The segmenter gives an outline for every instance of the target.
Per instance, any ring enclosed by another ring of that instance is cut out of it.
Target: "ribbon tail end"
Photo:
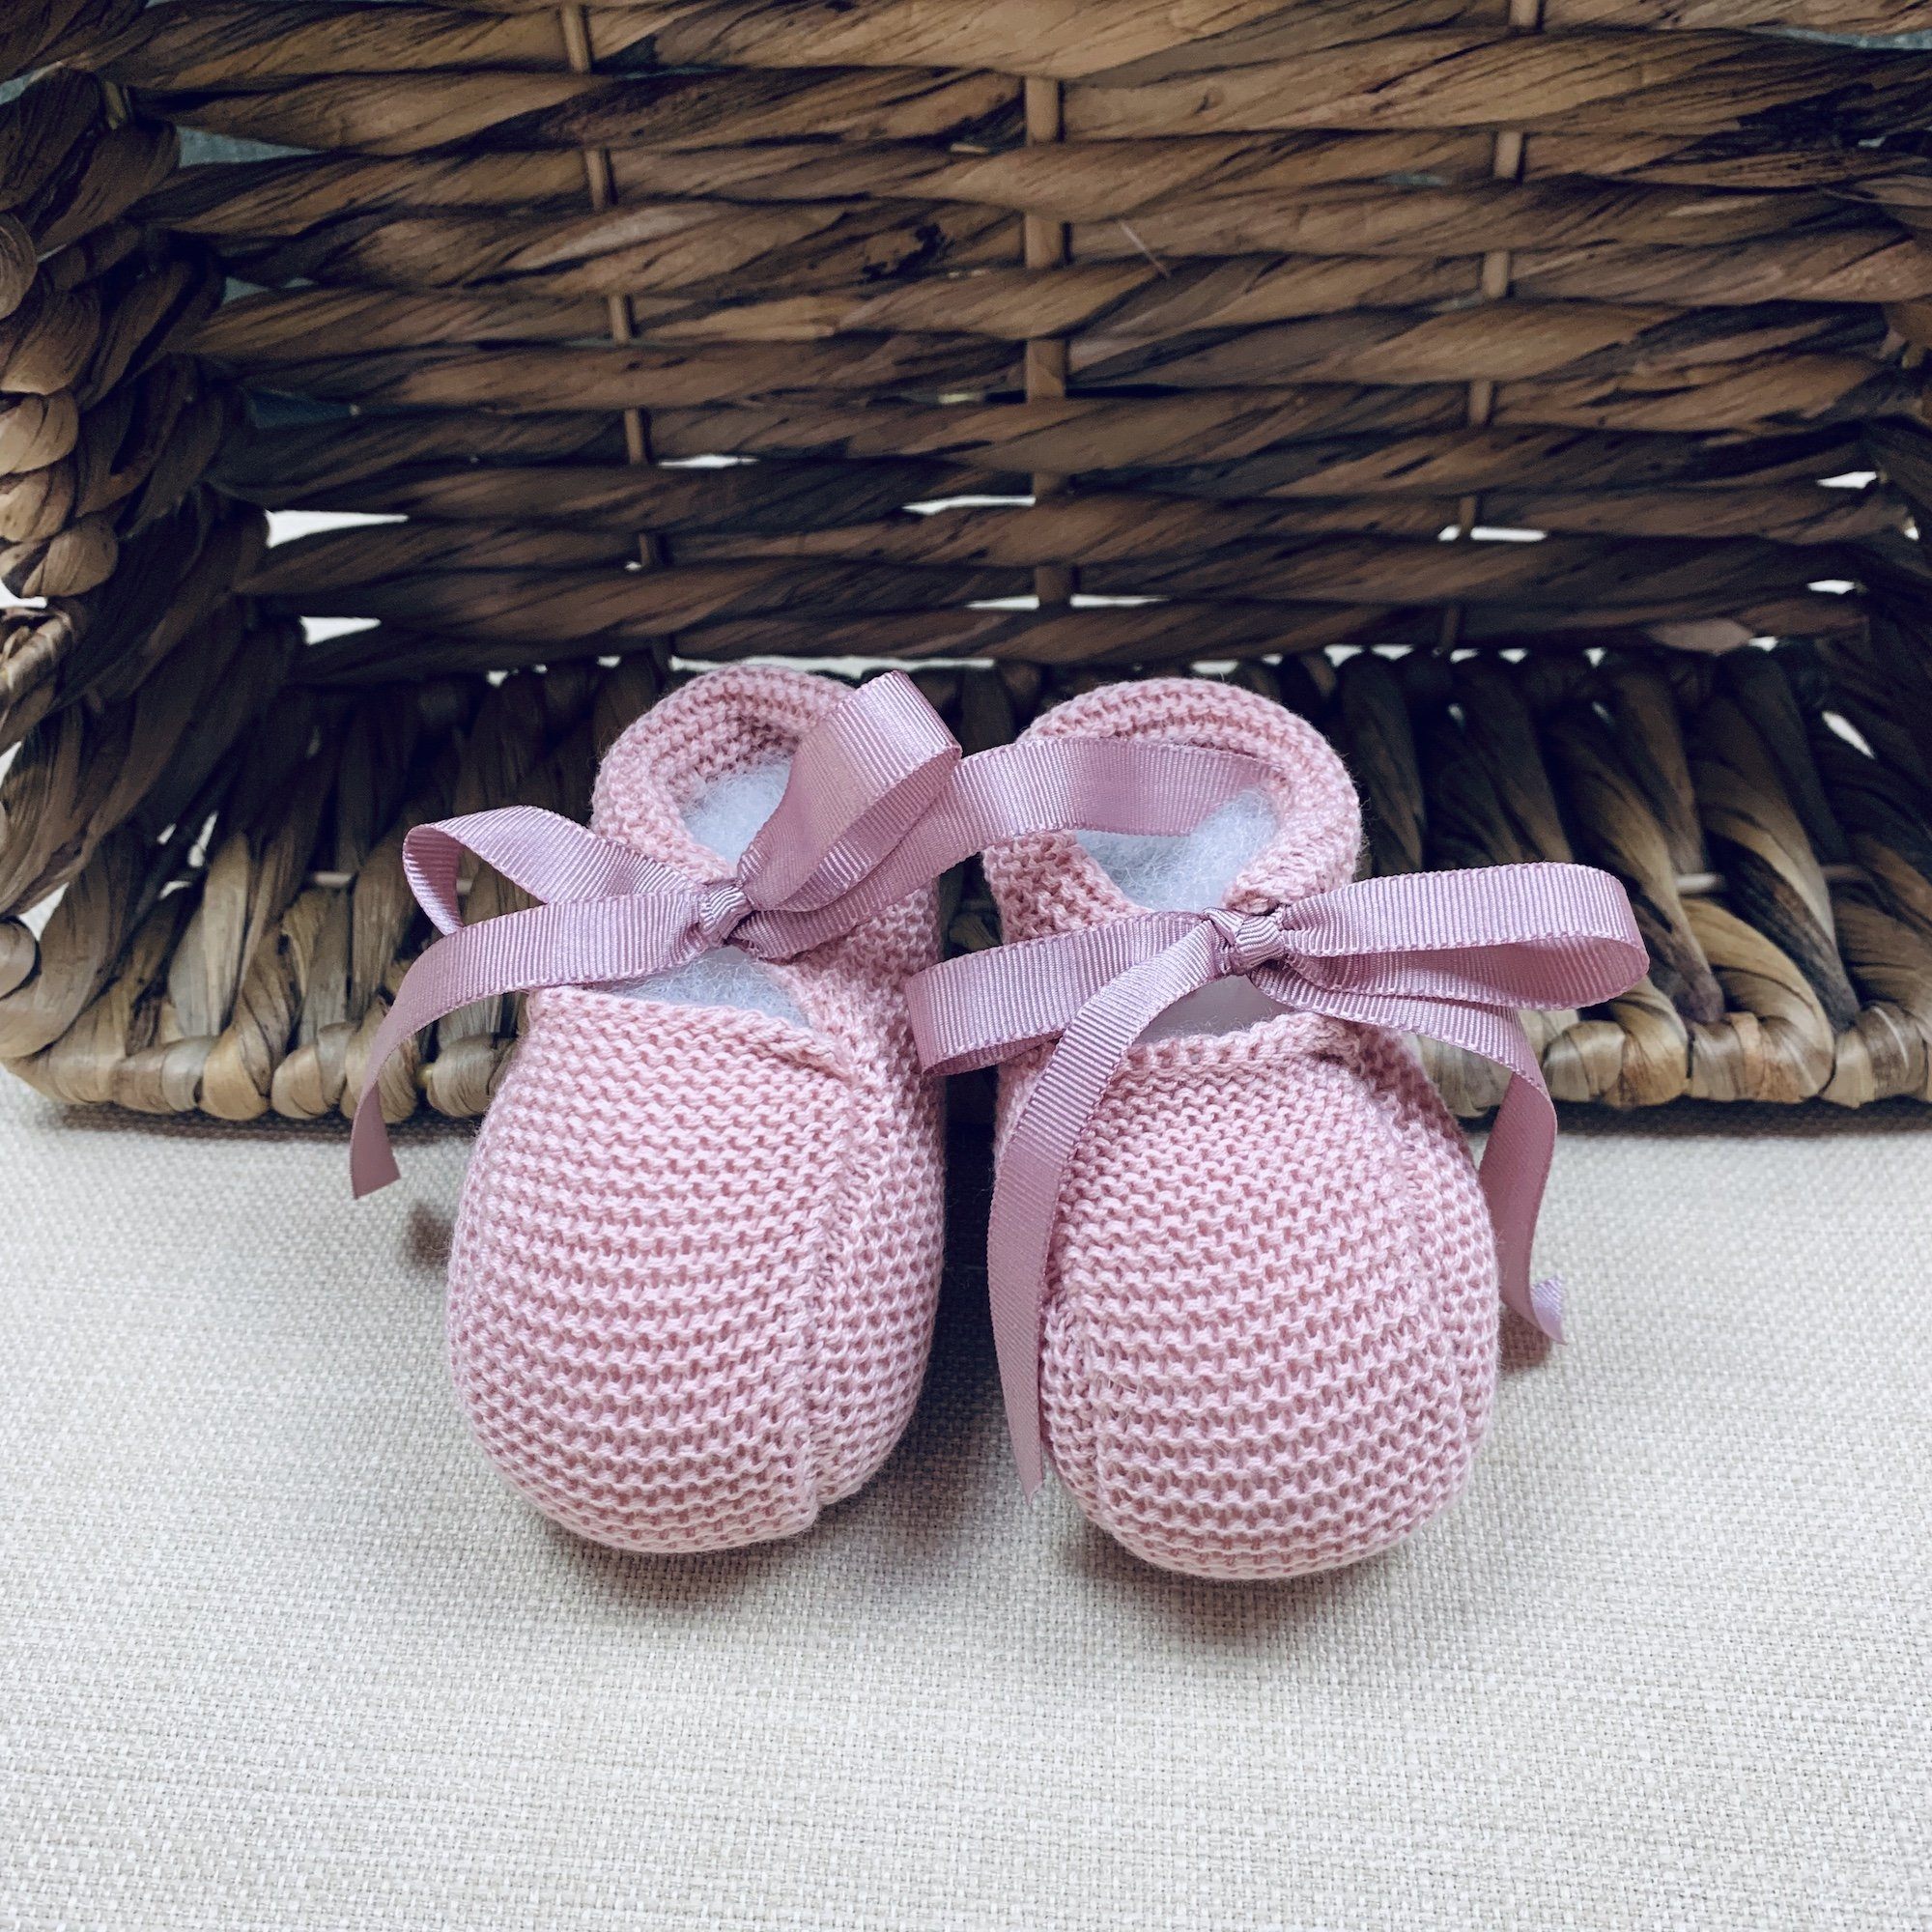
[[[352,1198],[358,1202],[387,1187],[399,1179],[399,1172],[392,1157],[384,1157],[379,1165],[373,1164],[366,1166],[359,1163],[352,1167]]]
[[[1044,1480],[1043,1461],[1037,1445],[1029,1452],[1016,1440],[1013,1446],[1017,1471],[1023,1495],[1030,1502],[1042,1488]]]
[[[1565,1290],[1561,1276],[1551,1275],[1530,1283],[1515,1285],[1505,1290],[1503,1297],[1506,1306],[1551,1343],[1559,1346],[1565,1342]]]
[[[351,1138],[351,1196],[357,1202],[396,1181],[400,1175],[378,1105],[366,1098],[353,1122]]]
[[[1560,1346],[1565,1342],[1565,1291],[1561,1276],[1551,1275],[1536,1282],[1531,1289],[1532,1318],[1537,1328],[1553,1344]]]

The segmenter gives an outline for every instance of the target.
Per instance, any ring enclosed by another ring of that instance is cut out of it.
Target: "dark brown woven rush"
[[[1153,669],[1233,677],[1311,715],[1345,750],[1369,803],[1377,871],[1580,856],[1627,880],[1653,953],[1651,979],[1606,1010],[1534,1019],[1552,1090],[1572,1100],[1932,1098],[1932,600],[1918,527],[1932,497],[1924,356],[1932,323],[1932,3],[1911,0],[677,0],[601,6],[17,0],[0,12],[0,1061],[64,1098],[242,1118],[335,1111],[423,933],[399,871],[401,834],[417,819],[521,798],[582,811],[596,753],[689,663],[759,655],[907,660],[971,745],[996,741],[1069,688]],[[388,1072],[387,1111],[480,1112],[516,1033],[512,1002],[455,1014]],[[1490,1068],[1436,1054],[1433,1070],[1463,1113],[1497,1097]],[[269,545],[276,511],[384,517]],[[953,923],[962,945],[993,937],[969,881]],[[486,873],[472,915],[506,902]]]

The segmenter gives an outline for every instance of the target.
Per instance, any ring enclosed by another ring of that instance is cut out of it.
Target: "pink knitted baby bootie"
[[[1525,1093],[1497,1121],[1510,1213],[1533,1209],[1554,1122],[1514,1014],[1519,1006],[1609,996],[1642,970],[1642,951],[1616,883],[1584,867],[1536,866],[1351,885],[1360,835],[1358,803],[1341,761],[1312,725],[1255,695],[1200,678],[1121,683],[1074,699],[1038,720],[1028,740],[1122,739],[1198,749],[1177,779],[1172,753],[1146,756],[1132,774],[1141,788],[1214,785],[1220,802],[1182,838],[1051,832],[994,846],[984,858],[1007,944],[930,971],[912,988],[916,1029],[928,1064],[954,1067],[1004,1059],[990,1262],[1003,1378],[1023,1475],[1037,1481],[1038,1442],[1091,1519],[1151,1563],[1208,1577],[1280,1578],[1346,1564],[1398,1543],[1458,1495],[1489,1422],[1498,1356],[1498,1248],[1484,1192],[1459,1131],[1397,1031],[1435,1031],[1510,1064]]]
[[[1281,1577],[1345,1564],[1397,1542],[1439,1511],[1461,1491],[1489,1420],[1497,1352],[1497,1278],[1488,1215],[1460,1131],[1405,1046],[1389,1035],[1320,1015],[1280,1013],[1235,980],[1172,1010],[1120,1069],[1087,1133],[1061,1202],[1056,1265],[1044,1313],[1041,1385],[1045,1438],[1057,1469],[1094,1522],[1154,1564],[1214,1577]],[[1009,942],[1108,921],[1141,904],[1257,912],[1349,881],[1361,838],[1358,802],[1341,761],[1312,725],[1256,695],[1193,678],[1131,683],[1088,695],[1044,715],[1037,733],[1147,736],[1247,753],[1268,767],[1266,793],[1234,802],[1178,850],[1141,851],[1122,838],[1050,836],[993,850],[984,862]],[[1009,1119],[1040,1068],[1037,1053],[1005,1069],[1001,1113]]]
[[[429,829],[481,853],[553,903],[455,932],[454,941],[520,946],[513,919],[587,918],[551,971],[530,970],[527,1028],[480,1130],[462,1198],[449,1271],[448,1334],[456,1386],[476,1436],[498,1470],[538,1509],[584,1537],[628,1550],[711,1551],[796,1533],[873,1475],[912,1414],[930,1341],[941,1255],[942,1139],[934,1085],[922,1074],[908,1031],[902,982],[937,953],[936,896],[926,884],[803,951],[852,872],[835,856],[814,887],[769,817],[781,801],[796,838],[823,833],[878,739],[861,732],[819,771],[816,796],[797,799],[786,779],[855,698],[842,684],[784,669],[734,668],[706,672],[655,706],[612,746],[597,780],[591,832],[533,813],[542,880],[515,871],[515,812]],[[857,703],[918,708],[944,747],[920,746],[912,774],[938,772],[953,747],[905,679],[866,687]],[[858,833],[883,852],[912,807],[881,783]],[[625,985],[612,968],[672,959]],[[557,950],[554,933],[532,926],[531,947]],[[430,839],[419,867],[431,873],[441,848]]]

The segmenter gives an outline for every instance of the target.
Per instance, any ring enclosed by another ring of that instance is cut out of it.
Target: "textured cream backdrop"
[[[1542,1257],[1570,1274],[1578,1339],[1556,1358],[1507,1375],[1496,1434],[1463,1507],[1393,1558],[1306,1586],[1212,1588],[1150,1573],[1089,1530],[1060,1494],[1023,1509],[1005,1471],[978,1281],[955,1269],[925,1406],[886,1476],[799,1543],[711,1560],[623,1560],[578,1546],[526,1512],[475,1458],[444,1394],[439,1268],[465,1148],[454,1133],[403,1135],[403,1184],[352,1211],[339,1133],[164,1125],[62,1112],[0,1081],[0,1925],[11,1927],[702,1928],[905,1932],[1253,1932],[1253,1928],[1900,1927],[1932,1925],[1927,1495],[1932,1406],[1932,1116],[1681,1112],[1641,1124],[1572,1116],[1546,1218]]]

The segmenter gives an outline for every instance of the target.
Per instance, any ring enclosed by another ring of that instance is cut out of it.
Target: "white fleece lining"
[[[789,758],[772,760],[727,776],[705,788],[682,812],[687,827],[694,838],[730,864],[739,860],[780,803],[791,771]]]
[[[736,947],[711,949],[681,967],[608,989],[625,998],[763,1012],[804,1026],[804,1014],[765,965]],[[729,864],[737,862],[780,802],[789,774],[790,760],[775,760],[730,775],[704,789],[682,812],[693,838]]]
[[[1253,788],[1229,801],[1190,835],[1173,837],[1089,832],[1078,835],[1083,845],[1127,897],[1150,910],[1194,910],[1221,906],[1233,882],[1275,835],[1277,819],[1264,794]],[[1141,1037],[1146,1039],[1184,1035],[1217,1035],[1235,1032],[1279,1014],[1280,1009],[1243,979],[1221,982],[1189,996],[1163,1014]]]
[[[1233,798],[1189,835],[1174,836],[1084,832],[1077,836],[1084,846],[1130,900],[1148,909],[1184,911],[1221,906],[1233,882],[1274,836],[1276,819],[1264,792],[1251,788]]]

